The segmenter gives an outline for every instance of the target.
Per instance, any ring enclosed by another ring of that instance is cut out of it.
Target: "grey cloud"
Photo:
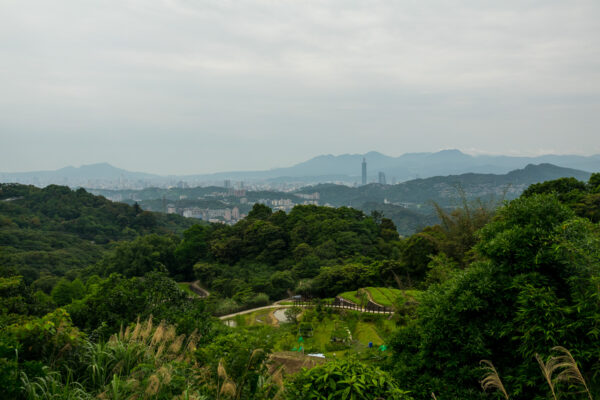
[[[55,168],[105,160],[124,168],[159,173],[201,173],[235,169],[257,169],[288,165],[318,154],[377,151],[395,155],[405,152],[435,150],[446,147],[536,154],[542,149],[582,153],[600,152],[600,137],[596,133],[600,116],[600,4],[596,1],[515,1],[493,2],[469,1],[314,1],[98,1],[4,1],[0,7],[0,144],[0,171]]]

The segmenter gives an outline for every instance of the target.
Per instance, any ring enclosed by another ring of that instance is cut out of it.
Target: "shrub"
[[[286,399],[326,399],[330,400],[345,399],[373,399],[406,400],[410,399],[408,392],[400,390],[390,375],[376,367],[353,360],[339,360],[320,365],[309,370],[304,370],[287,383],[285,393]]]

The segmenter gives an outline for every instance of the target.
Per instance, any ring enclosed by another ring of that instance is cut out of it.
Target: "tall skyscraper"
[[[362,185],[366,185],[367,181],[367,165],[366,160],[363,156],[362,167]]]
[[[380,171],[378,174],[378,180],[379,184],[383,184],[384,185],[386,184],[386,180],[385,173]]]

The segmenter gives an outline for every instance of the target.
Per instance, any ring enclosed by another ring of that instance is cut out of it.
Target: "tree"
[[[588,221],[574,217],[574,213],[553,195],[533,195],[515,200],[500,209],[496,218],[480,231],[481,240],[475,247],[479,259],[464,270],[453,273],[447,281],[431,287],[420,296],[417,320],[400,329],[393,339],[395,354],[396,375],[402,384],[422,397],[433,391],[443,391],[447,397],[474,398],[479,376],[478,364],[480,359],[493,359],[495,364],[503,373],[507,387],[524,398],[536,397],[538,372],[530,362],[535,354],[557,345],[570,348],[582,364],[584,370],[595,371],[599,369],[600,349],[595,344],[600,305],[597,289],[600,278],[600,231]]]
[[[336,360],[315,367],[311,369],[305,369],[292,378],[286,385],[285,395],[286,399],[329,399],[333,400],[352,399],[370,399],[407,400],[411,398],[407,392],[400,389],[390,375],[376,367],[354,360]]]
[[[62,306],[69,304],[74,300],[80,299],[84,296],[85,292],[85,288],[81,280],[77,279],[75,281],[71,282],[64,278],[55,285],[51,292],[51,296],[53,300],[57,305]]]
[[[99,266],[102,274],[107,275],[114,273],[120,273],[127,277],[142,276],[151,271],[168,271],[175,275],[179,272],[178,265],[175,258],[175,251],[177,243],[175,238],[168,236],[162,236],[154,234],[139,237],[131,242],[123,242],[118,244],[113,252],[104,258]]]
[[[179,266],[172,268],[177,275],[181,275],[186,280],[192,278],[193,269],[193,265],[197,262],[203,259],[206,259],[208,254],[211,229],[209,226],[199,225],[195,225],[183,232],[183,239],[178,245],[175,251],[176,260]]]
[[[271,280],[271,284],[273,288],[273,294],[275,298],[282,298],[286,296],[288,291],[293,289],[295,286],[295,282],[290,271],[277,271],[272,275]]]
[[[298,323],[298,317],[302,312],[302,308],[297,306],[293,306],[286,309],[284,314],[285,314],[287,320],[296,324]]]
[[[250,219],[268,220],[272,213],[272,209],[264,204],[256,203],[248,214],[247,218]]]

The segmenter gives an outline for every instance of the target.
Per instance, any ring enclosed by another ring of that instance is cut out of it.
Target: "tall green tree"
[[[480,376],[478,365],[480,359],[491,359],[502,374],[510,393],[529,399],[540,393],[541,375],[531,360],[536,353],[544,354],[553,346],[560,345],[570,349],[585,371],[595,374],[600,370],[600,350],[596,344],[600,320],[598,286],[600,275],[600,233],[597,226],[577,217],[553,195],[532,195],[511,202],[500,210],[497,217],[480,232],[481,240],[475,248],[480,259],[442,284],[433,286],[420,297],[417,320],[400,330],[392,342],[395,353],[395,373],[403,387],[408,387],[423,396],[432,391],[452,397],[475,398]]]

